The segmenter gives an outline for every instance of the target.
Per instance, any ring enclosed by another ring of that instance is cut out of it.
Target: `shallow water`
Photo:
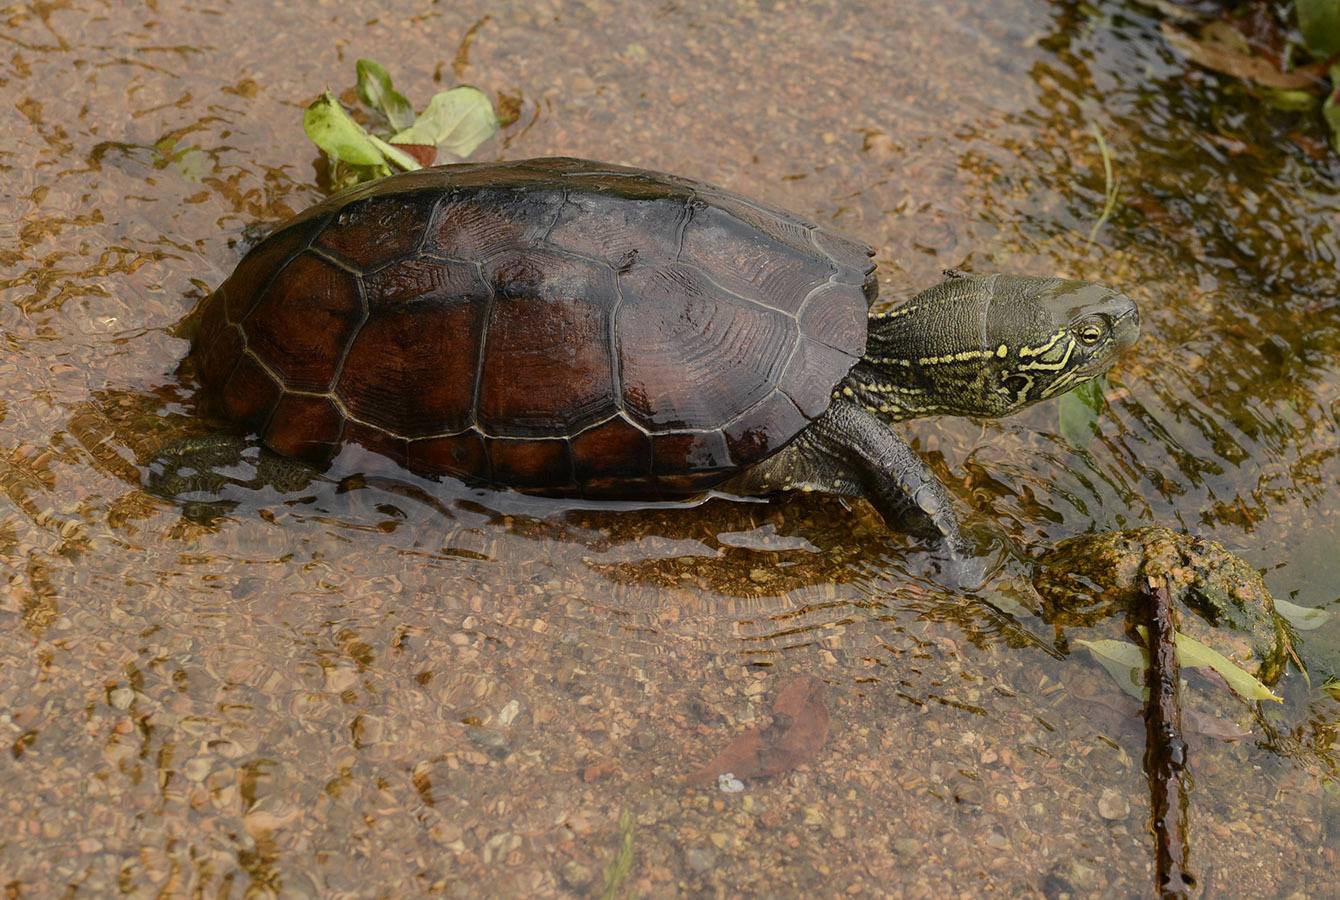
[[[1159,522],[1217,539],[1262,569],[1275,596],[1318,607],[1340,597],[1340,366],[1340,163],[1313,151],[1321,126],[1304,115],[1277,112],[1175,58],[1140,5],[929,3],[394,4],[371,20],[348,5],[123,5],[74,0],[0,10],[0,170],[0,574],[0,805],[0,882],[23,897],[64,891],[521,894],[682,893],[1145,893],[1152,882],[1141,720],[1086,655],[1062,655],[1016,582],[1004,577],[973,600],[938,587],[916,542],[885,531],[868,506],[810,497],[631,510],[579,509],[406,479],[251,496],[207,528],[137,488],[153,448],[192,427],[190,397],[173,375],[186,346],[170,327],[234,266],[244,225],[276,221],[321,197],[300,110],[320,89],[348,87],[356,57],[382,59],[413,102],[459,80],[521,98],[521,117],[476,158],[570,154],[677,172],[773,202],[865,239],[878,248],[883,297],[896,301],[934,282],[943,267],[1064,274],[1118,283],[1142,303],[1143,339],[1111,373],[1096,437],[1079,450],[1062,437],[1055,403],[1000,422],[921,420],[905,429],[966,506],[1032,553],[1070,534]],[[1226,694],[1214,694],[1221,714],[1256,731],[1243,741],[1193,734],[1192,867],[1217,892],[1325,894],[1340,856],[1333,743],[1340,706],[1316,688],[1340,663],[1335,627],[1303,635],[1314,687],[1291,672],[1269,734]],[[725,792],[691,778],[748,726],[764,722],[781,687],[816,678],[829,732],[791,771]],[[1122,202],[1089,242],[1104,196],[1094,125],[1111,147]]]

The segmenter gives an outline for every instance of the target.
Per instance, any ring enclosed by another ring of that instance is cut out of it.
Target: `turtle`
[[[713,490],[759,496],[798,489],[867,499],[891,527],[921,526],[955,559],[972,554],[945,486],[891,426],[927,414],[1000,417],[1086,382],[1105,370],[1139,335],[1138,307],[1127,295],[1103,284],[1049,277],[947,271],[945,280],[886,312],[871,312],[879,288],[871,247],[795,215],[711,185],[663,173],[573,158],[541,158],[508,162],[451,164],[399,174],[337,194],[297,215],[252,248],[196,313],[188,362],[208,408],[276,454],[320,466],[354,446],[420,475],[533,493],[591,498],[680,499]]]

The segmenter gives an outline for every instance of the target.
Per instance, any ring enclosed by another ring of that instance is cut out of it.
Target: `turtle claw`
[[[1009,565],[1010,560],[1020,555],[1012,542],[1003,534],[985,524],[975,524],[953,529],[952,533],[943,535],[938,545],[931,554],[945,583],[956,590],[967,592],[978,590]]]

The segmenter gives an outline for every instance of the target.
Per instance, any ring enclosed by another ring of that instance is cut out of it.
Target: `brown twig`
[[[1186,786],[1187,748],[1182,736],[1179,688],[1180,670],[1176,650],[1171,596],[1165,579],[1150,577],[1146,583],[1150,664],[1145,673],[1149,696],[1145,711],[1147,734],[1145,764],[1151,791],[1151,820],[1156,842],[1156,869],[1158,890],[1161,898],[1187,898],[1196,886],[1196,879],[1187,869],[1187,797]]]

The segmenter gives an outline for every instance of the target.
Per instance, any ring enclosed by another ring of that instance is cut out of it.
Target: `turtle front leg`
[[[790,446],[724,485],[724,489],[751,496],[786,490],[816,491],[846,496],[865,496],[891,528],[902,528],[917,522],[934,534],[954,569],[977,556],[974,546],[964,537],[949,494],[926,464],[885,421],[855,404],[838,398],[821,417],[813,422]]]

